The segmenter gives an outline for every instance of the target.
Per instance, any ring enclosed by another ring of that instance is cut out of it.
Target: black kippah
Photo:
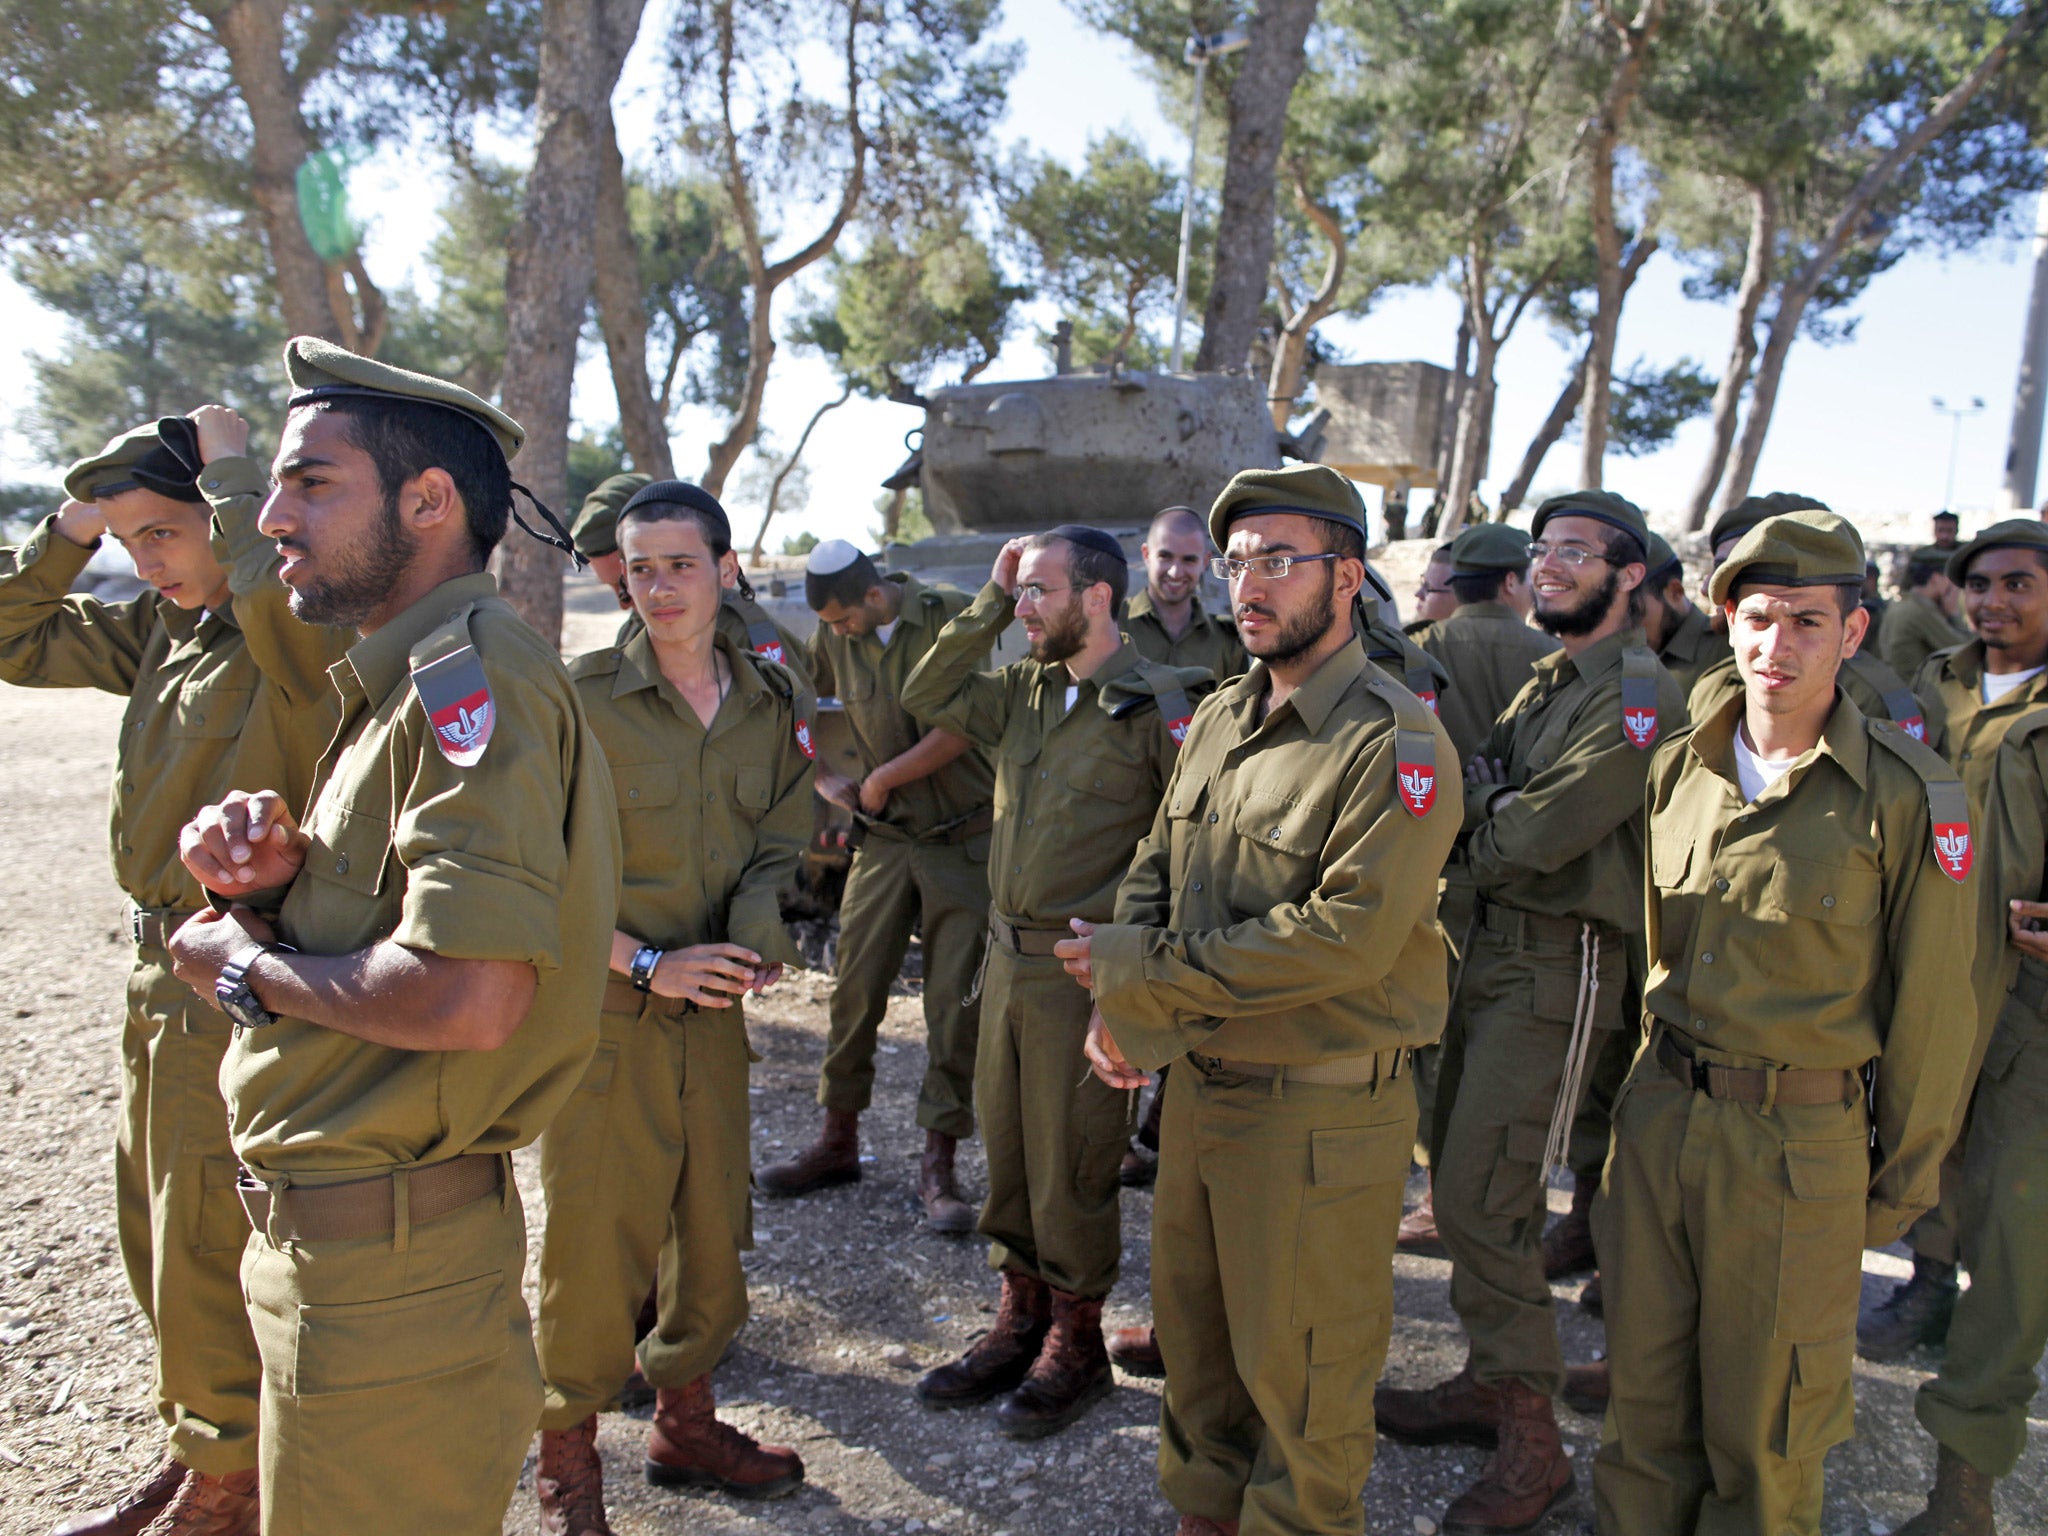
[[[699,513],[711,520],[723,531],[725,541],[729,546],[731,533],[729,517],[718,499],[700,486],[679,480],[654,481],[640,489],[621,508],[620,517],[622,521],[640,506],[657,503],[679,505]]]
[[[1119,560],[1128,560],[1119,541],[1112,535],[1100,529],[1081,524],[1063,523],[1049,530],[1047,536],[1060,538]]]

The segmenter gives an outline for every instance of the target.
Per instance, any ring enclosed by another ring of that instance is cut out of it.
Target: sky
[[[1803,338],[1792,351],[1755,489],[1812,493],[1865,523],[1913,527],[1945,501],[1952,433],[1957,447],[1953,501],[1967,531],[1990,520],[2001,477],[2033,259],[2029,237],[2011,237],[1956,258],[1911,257],[1872,283],[1852,312],[1860,318],[1853,340],[1826,348]],[[1004,140],[1077,164],[1092,137],[1121,128],[1176,165],[1186,157],[1186,124],[1168,122],[1131,49],[1081,26],[1059,0],[1009,0],[1000,34],[1024,45],[1002,132]],[[863,541],[873,534],[879,482],[904,459],[903,437],[922,422],[917,409],[857,400],[824,417],[808,446],[809,504],[779,517],[769,546],[800,530]],[[1623,313],[1617,359],[1664,365],[1686,356],[1718,375],[1730,344],[1729,307],[1685,298],[1681,263],[1661,252],[1647,265]],[[437,173],[413,155],[388,154],[357,170],[351,204],[370,227],[366,265],[386,288],[413,274],[436,223],[417,214],[439,200]],[[1454,294],[1443,287],[1390,294],[1365,315],[1324,322],[1323,333],[1349,361],[1451,360],[1459,311]],[[1532,316],[1501,353],[1494,458],[1482,495],[1498,494],[1555,397],[1571,358]],[[1669,527],[1687,499],[1705,453],[1705,419],[1684,427],[1671,447],[1644,459],[1609,458],[1606,481]],[[764,421],[779,447],[792,443],[813,410],[839,390],[824,362],[781,348],[769,386]],[[614,107],[628,159],[653,138],[660,51],[649,26],[627,67]],[[25,356],[61,346],[62,323],[0,277],[0,364],[22,379]],[[1053,318],[1042,305],[1024,313],[985,381],[1042,376],[1051,368],[1034,335]],[[579,368],[574,406],[579,423],[600,430],[616,418],[601,348]],[[673,443],[679,473],[693,475],[724,425],[711,412],[684,410]],[[0,411],[0,477],[55,478]],[[1575,484],[1577,446],[1559,444],[1536,481],[1538,492]],[[1936,396],[1957,404],[1981,397],[1986,409],[1957,422],[1935,410]],[[750,534],[751,521],[736,507],[736,533]],[[795,307],[786,289],[777,308],[784,317]],[[744,482],[744,459],[729,490]]]

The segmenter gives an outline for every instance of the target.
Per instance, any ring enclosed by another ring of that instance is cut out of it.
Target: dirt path
[[[661,1532],[947,1533],[951,1536],[1136,1536],[1173,1528],[1153,1481],[1158,1402],[1151,1385],[1126,1382],[1079,1426],[1052,1441],[1020,1447],[994,1434],[985,1413],[923,1413],[908,1393],[914,1370],[956,1353],[985,1325],[995,1290],[978,1243],[923,1234],[913,1202],[918,1139],[910,1116],[922,1055],[916,1001],[896,999],[883,1032],[878,1111],[865,1122],[869,1173],[860,1185],[798,1202],[760,1202],[749,1268],[755,1316],[716,1377],[726,1412],[753,1432],[800,1447],[810,1478],[798,1495],[768,1506],[655,1492],[638,1477],[641,1421],[607,1415],[601,1436],[619,1536]],[[0,689],[0,1243],[0,1536],[45,1532],[62,1516],[110,1495],[158,1455],[146,1333],[128,1297],[113,1239],[110,1178],[121,988],[129,954],[104,856],[104,790],[119,702],[99,696]],[[1932,1445],[1911,1420],[1911,1391],[1933,1362],[1923,1357],[1894,1368],[1858,1367],[1859,1437],[1830,1458],[1827,1536],[1863,1536],[1904,1522],[1931,1476]],[[825,1037],[826,977],[798,975],[753,1011],[756,1154],[766,1160],[807,1139],[815,1126],[814,1075]],[[1383,1445],[1367,1491],[1368,1531],[1400,1535],[1425,1529],[1478,1464],[1477,1452]],[[1399,1259],[1392,1379],[1423,1383],[1458,1366],[1463,1346],[1446,1300],[1447,1264]],[[2001,1531],[2048,1533],[2048,1435],[2038,1435],[2018,1474],[2000,1487]],[[1139,1192],[1125,1200],[1127,1264],[1106,1321],[1144,1319],[1149,1197]],[[1559,1310],[1569,1356],[1583,1360],[1601,1345],[1598,1325],[1569,1304]],[[1597,1445],[1598,1425],[1566,1412],[1567,1435],[1582,1468]],[[505,1530],[534,1531],[530,1479],[515,1499]],[[521,1172],[537,1234],[541,1207],[529,1155]],[[984,1178],[978,1151],[964,1159],[963,1178],[978,1192]],[[1575,1532],[1578,1512],[1546,1523],[1546,1536]]]

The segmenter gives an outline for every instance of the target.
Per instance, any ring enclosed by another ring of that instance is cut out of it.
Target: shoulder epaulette
[[[1896,721],[1868,722],[1868,736],[1908,765],[1923,782],[1937,861],[1944,874],[1959,884],[1967,877],[1974,859],[1967,790],[1948,763]]]
[[[1437,775],[1436,734],[1433,715],[1412,690],[1404,688],[1384,673],[1372,668],[1366,683],[1373,693],[1388,704],[1395,718],[1397,788],[1400,800],[1409,813],[1419,819],[1429,814],[1435,800]]]
[[[1927,733],[1922,706],[1908,685],[1883,661],[1861,650],[1843,664],[1855,672],[1881,697],[1888,717],[1915,740],[1925,742]]]
[[[409,659],[410,677],[444,758],[460,767],[472,766],[482,758],[494,731],[495,709],[485,670],[474,644],[470,621],[474,604],[466,604],[411,649]]]
[[[1622,652],[1621,704],[1624,733],[1629,742],[1639,750],[1647,750],[1655,744],[1659,733],[1658,680],[1663,669],[1655,654],[1646,647],[1628,646]]]
[[[590,677],[615,674],[619,667],[620,653],[617,645],[601,647],[574,657],[566,663],[566,668],[572,680]]]

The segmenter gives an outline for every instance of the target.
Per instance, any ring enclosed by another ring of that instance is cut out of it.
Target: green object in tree
[[[351,215],[348,203],[347,177],[352,157],[333,150],[318,150],[301,162],[296,174],[296,189],[302,225],[313,250],[326,263],[342,262],[359,247],[363,231]]]

